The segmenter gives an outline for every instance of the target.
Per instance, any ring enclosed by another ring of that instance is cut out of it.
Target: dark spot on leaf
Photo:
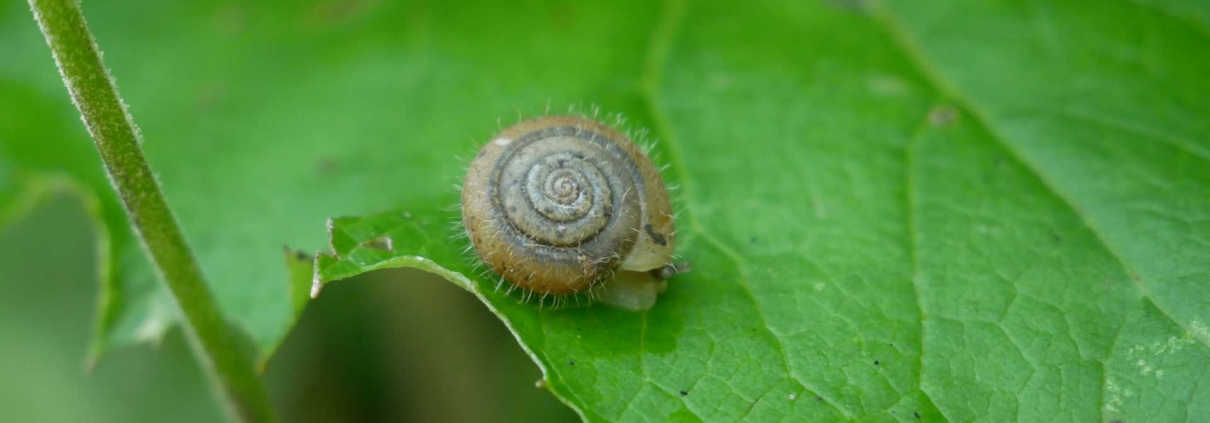
[[[928,118],[931,125],[935,127],[938,127],[947,125],[955,120],[957,116],[957,112],[952,107],[946,106],[942,106],[936,108],[931,111]]]
[[[196,104],[199,109],[209,111],[226,103],[229,97],[225,86],[221,84],[205,87],[199,92],[195,99]]]
[[[575,362],[573,360],[569,360],[568,363],[571,366],[575,366]]]
[[[755,237],[751,237],[749,241],[750,241],[751,244],[756,244],[757,242],[757,238]]]
[[[921,415],[917,412],[913,412],[914,417],[917,419],[921,419]]]
[[[319,160],[316,166],[317,173],[320,175],[329,175],[334,173],[339,170],[339,163],[337,160],[330,158],[325,158],[320,160]]]
[[[815,396],[815,400],[818,402],[822,402],[823,400],[823,398],[819,396]]]
[[[682,397],[683,397],[688,395],[688,391],[684,390],[679,391],[679,393]]]
[[[1120,419],[1115,419],[1113,420],[1112,420],[1108,423],[1125,423],[1124,420]]]
[[[383,235],[361,243],[360,247],[384,251],[393,252],[393,243],[392,239],[384,235]]]
[[[877,360],[875,360],[874,363],[875,366],[879,366],[880,364],[881,363]]]
[[[308,255],[301,251],[296,251],[296,256],[297,260],[302,261],[307,261],[311,259]]]
[[[667,242],[663,235],[655,232],[651,224],[646,224],[644,228],[647,233],[653,240],[657,244],[662,246],[666,246]]]

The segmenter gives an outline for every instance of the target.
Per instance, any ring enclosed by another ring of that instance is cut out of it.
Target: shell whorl
[[[512,284],[543,294],[570,294],[585,290],[615,270],[648,271],[669,264],[673,247],[673,221],[665,185],[648,157],[625,135],[606,125],[580,117],[552,116],[524,121],[504,130],[485,146],[471,164],[463,186],[462,205],[463,220],[476,251],[485,264]]]

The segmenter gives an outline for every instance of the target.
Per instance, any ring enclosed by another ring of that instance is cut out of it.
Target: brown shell
[[[494,271],[513,284],[541,294],[569,294],[584,291],[616,270],[647,271],[669,264],[674,246],[674,225],[665,184],[649,158],[627,136],[609,126],[582,117],[550,116],[524,121],[502,131],[484,146],[469,167],[462,191],[462,213],[467,232],[479,257]]]

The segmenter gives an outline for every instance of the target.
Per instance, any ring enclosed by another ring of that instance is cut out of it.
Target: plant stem
[[[142,243],[183,312],[185,332],[195,353],[223,401],[229,415],[242,422],[270,422],[276,420],[263,386],[256,374],[251,360],[243,354],[237,336],[226,323],[204,281],[199,268],[141,150],[140,135],[119,96],[116,86],[102,63],[101,54],[87,26],[77,0],[29,0],[30,7],[47,41],[71,97],[97,146],[112,183],[120,196]]]

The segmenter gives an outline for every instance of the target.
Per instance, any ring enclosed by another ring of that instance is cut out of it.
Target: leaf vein
[[[1126,121],[1119,119],[1097,117],[1085,112],[1066,109],[1057,109],[1059,110],[1040,111],[1052,113],[1056,116],[1075,122],[1079,122],[1114,130],[1134,135],[1141,138],[1150,139],[1165,144],[1210,164],[1210,152],[1195,143],[1176,137],[1159,134]]]
[[[920,272],[917,226],[917,182],[915,177],[916,163],[916,153],[920,138],[924,136],[929,127],[930,118],[927,114],[909,139],[906,150],[905,170],[906,174],[905,183],[907,225],[908,233],[907,245],[910,264],[910,279],[918,311],[920,347],[918,358],[917,386],[919,391],[931,402],[935,404],[924,384],[925,368],[924,362],[925,350],[925,311],[922,291],[919,280]],[[942,417],[947,421],[951,420],[943,413]]]
[[[995,144],[1007,152],[1010,157],[1038,179],[1041,185],[1080,219],[1112,258],[1117,261],[1140,292],[1147,299],[1168,319],[1179,326],[1187,333],[1194,333],[1185,323],[1176,318],[1155,300],[1149,288],[1143,283],[1135,270],[1107,240],[1105,236],[1089,217],[1070,197],[1064,193],[1035,165],[1024,157],[1020,151],[991,125],[988,116],[976,107],[942,77],[939,71],[926,60],[925,55],[905,29],[900,26],[892,13],[884,9],[879,9],[877,21],[883,25],[884,29],[892,38],[903,53],[915,67],[935,89],[955,102],[959,107],[967,112]],[[1204,348],[1210,349],[1210,344],[1200,337],[1195,337]]]
[[[703,229],[693,209],[691,180],[684,164],[684,153],[679,143],[672,133],[670,122],[663,111],[659,106],[658,95],[666,60],[671,50],[678,29],[684,18],[685,6],[684,0],[666,0],[662,16],[652,36],[652,44],[640,81],[638,92],[641,101],[648,111],[653,127],[653,133],[660,135],[668,151],[668,164],[676,176],[681,186],[685,203],[685,212],[690,230],[732,261],[739,274],[740,284],[747,294],[759,316],[763,327],[776,343],[777,350],[788,375],[812,393],[825,399],[828,405],[851,421],[854,417],[850,411],[828,398],[793,374],[783,342],[776,332],[772,330],[761,306],[750,286],[743,268],[743,260],[735,251],[728,248]]]

